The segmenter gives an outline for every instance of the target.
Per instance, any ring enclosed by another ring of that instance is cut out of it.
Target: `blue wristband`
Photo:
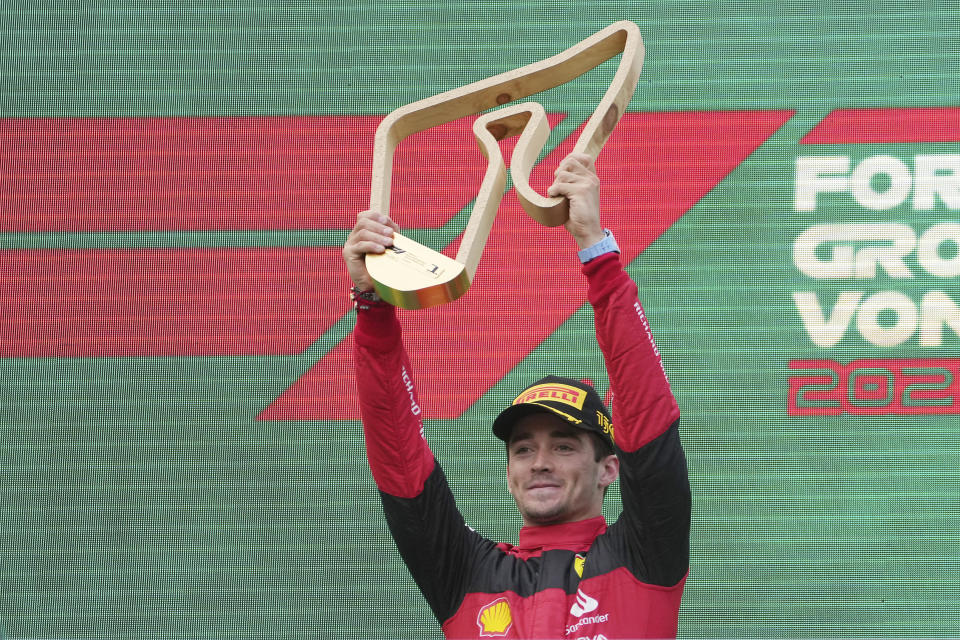
[[[585,264],[591,260],[607,253],[613,252],[620,253],[619,247],[611,231],[604,228],[605,237],[596,243],[577,252],[581,263]]]

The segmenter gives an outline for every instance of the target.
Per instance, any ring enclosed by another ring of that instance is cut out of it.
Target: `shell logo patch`
[[[512,613],[508,602],[505,598],[501,597],[486,605],[479,611],[477,621],[481,636],[493,637],[500,636],[506,636],[512,624]]]

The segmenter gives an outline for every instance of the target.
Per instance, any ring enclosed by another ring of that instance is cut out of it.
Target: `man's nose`
[[[534,458],[532,468],[537,471],[542,471],[552,469],[552,456],[549,449],[541,447],[537,451]]]

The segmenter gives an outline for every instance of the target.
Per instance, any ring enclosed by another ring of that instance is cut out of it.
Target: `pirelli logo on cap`
[[[512,405],[544,401],[552,401],[562,403],[581,410],[587,396],[587,392],[576,387],[557,383],[547,383],[534,386],[526,390],[513,401]]]

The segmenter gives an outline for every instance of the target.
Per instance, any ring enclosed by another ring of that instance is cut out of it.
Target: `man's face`
[[[508,486],[526,525],[545,525],[577,521],[601,515],[604,489],[616,479],[620,464],[615,455],[609,455],[596,462],[591,437],[588,432],[575,428],[559,417],[545,413],[534,413],[519,420],[512,430],[508,446],[507,474]]]

